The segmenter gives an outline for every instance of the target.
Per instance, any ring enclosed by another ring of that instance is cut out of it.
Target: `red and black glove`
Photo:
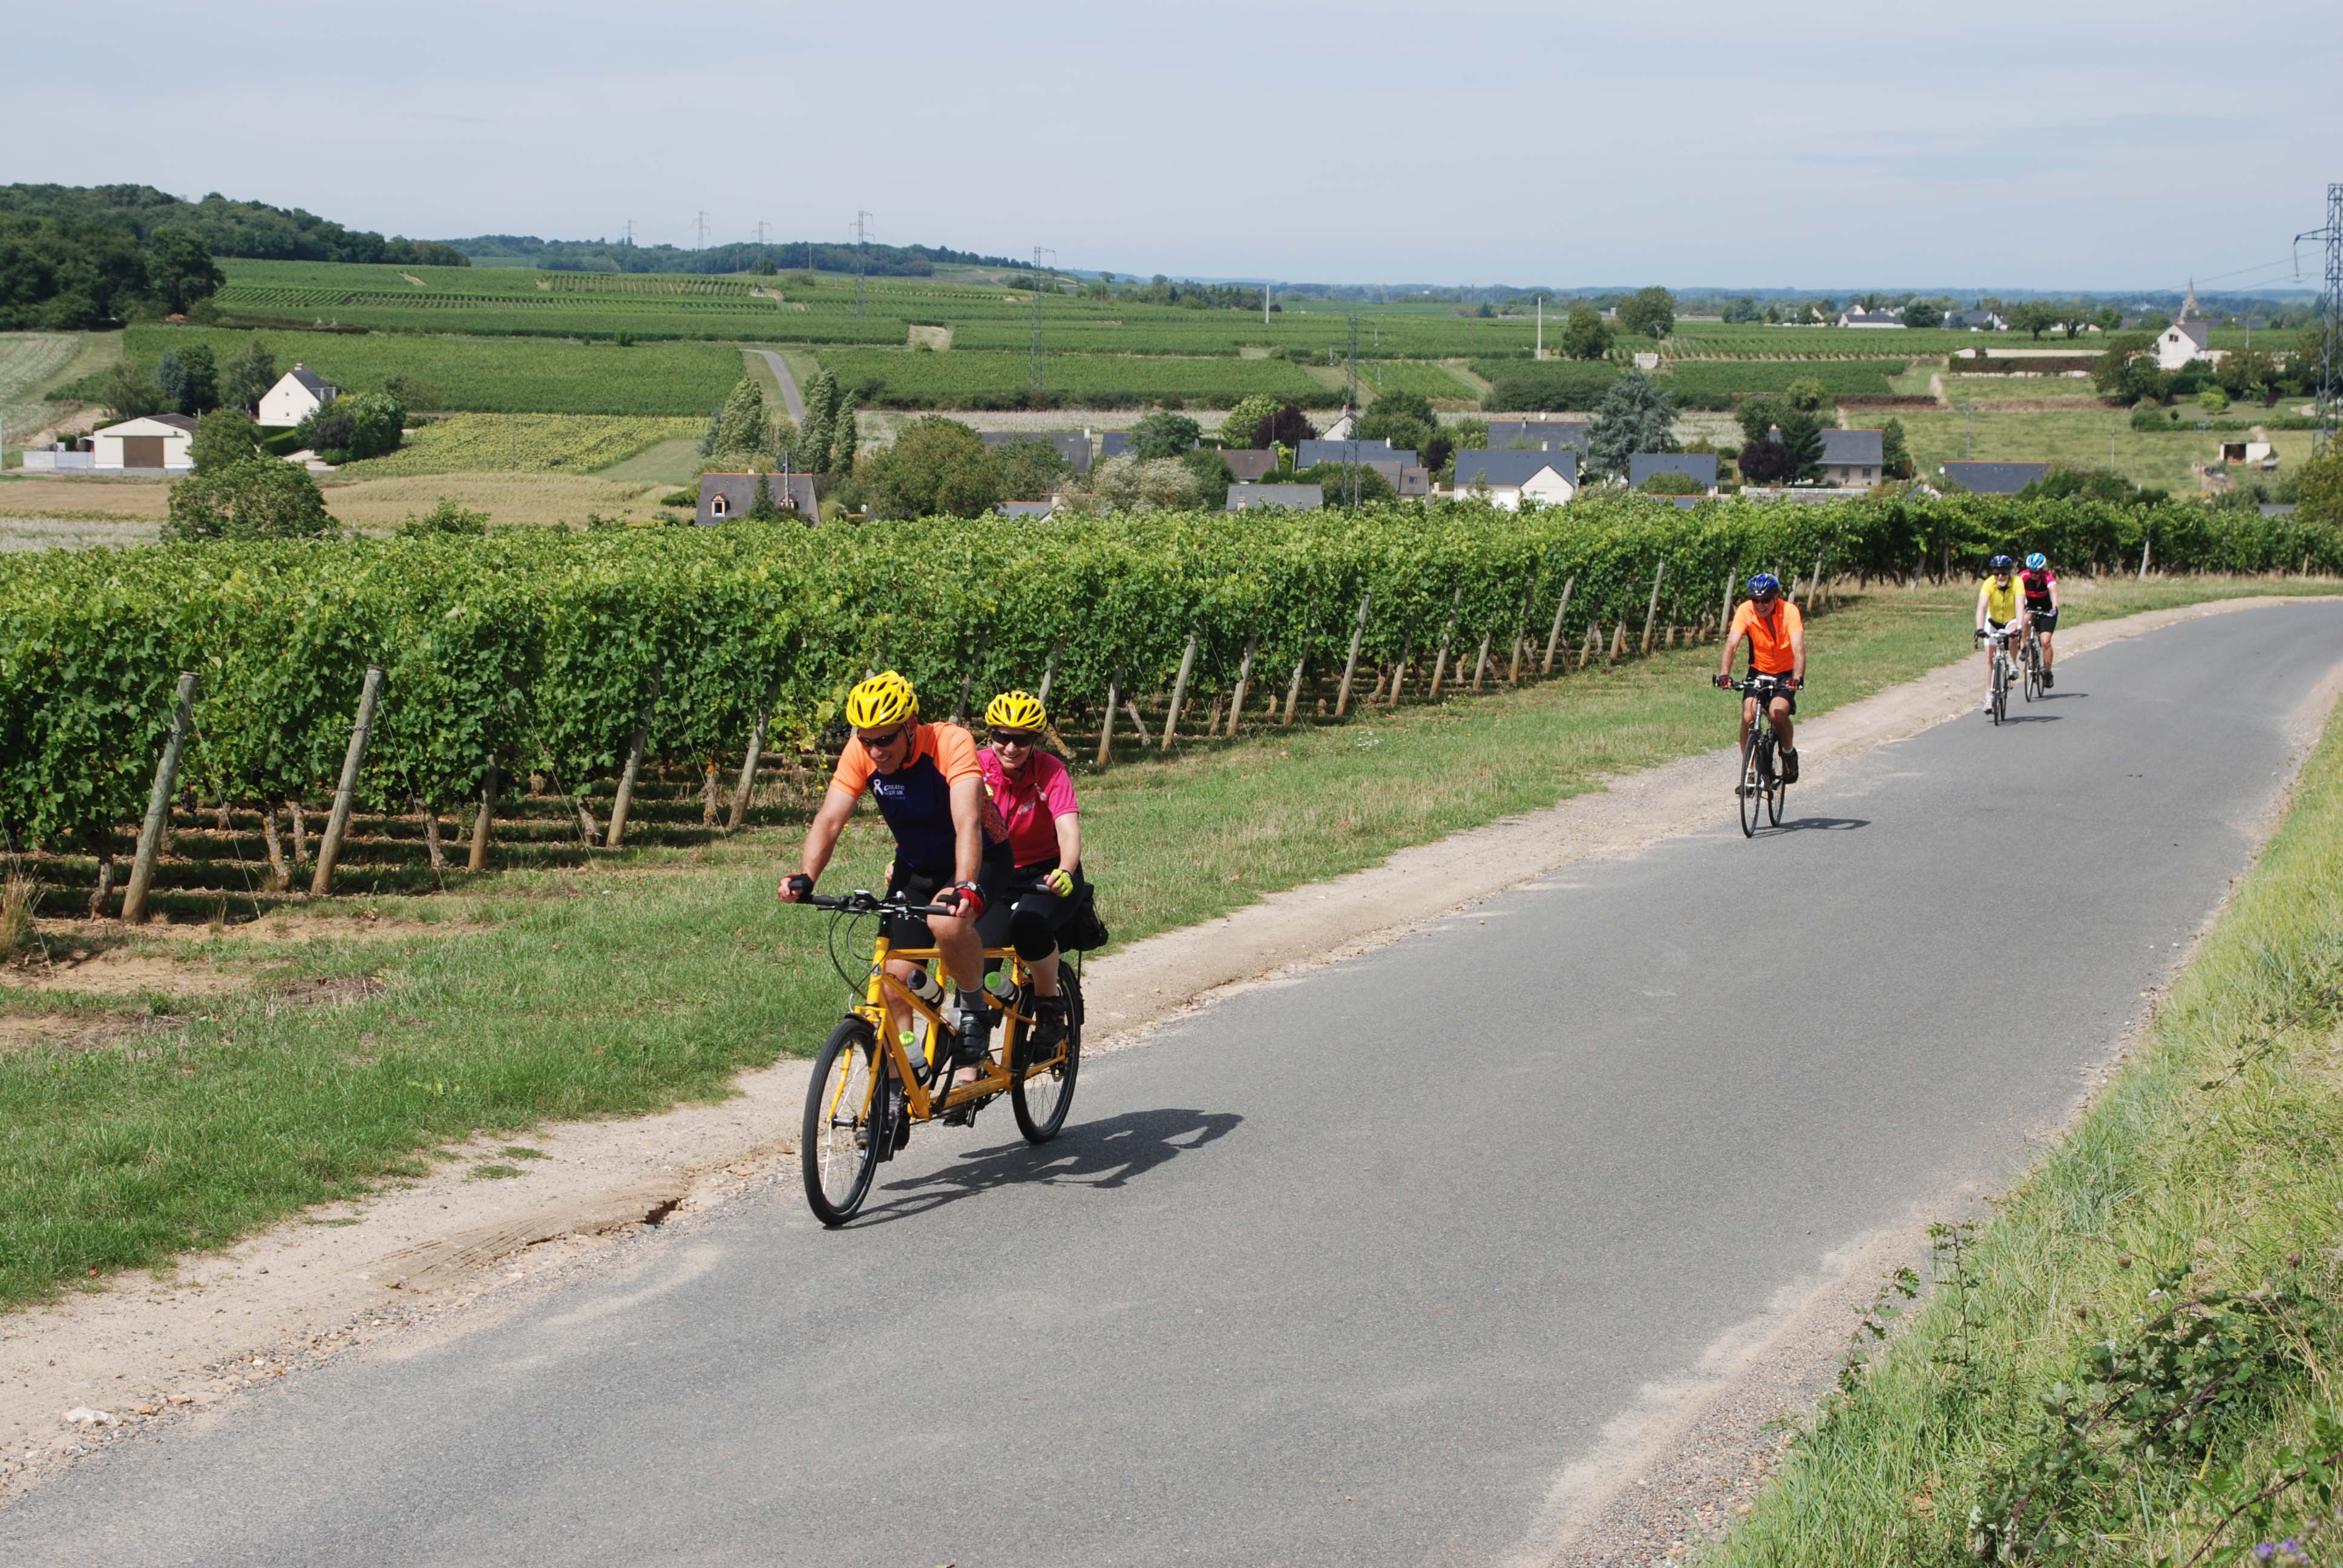
[[[956,884],[937,896],[937,904],[949,904],[959,915],[970,920],[980,919],[986,906],[984,899],[977,884],[963,881]]]
[[[800,872],[792,874],[784,879],[783,887],[788,896],[788,901],[803,901],[812,891],[815,884],[814,878]]]

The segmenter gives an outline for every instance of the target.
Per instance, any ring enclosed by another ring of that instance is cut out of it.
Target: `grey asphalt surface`
[[[2066,1107],[2243,862],[2284,770],[2286,716],[2343,657],[2343,605],[2211,617],[2095,651],[1998,732],[1976,714],[1849,762],[1828,785],[1793,789],[1784,830],[1743,841],[1721,767],[1715,823],[1632,859],[1585,863],[1375,952],[1234,997],[1085,1070],[1064,1138],[1030,1151],[1002,1106],[968,1132],[925,1131],[889,1167],[862,1222],[824,1234],[788,1187],[500,1324],[395,1359],[349,1360],[277,1386],[218,1423],[110,1450],[0,1513],[0,1561],[347,1564],[1446,1564],[1503,1562],[1538,1516],[1556,1473],[1595,1445],[1604,1423],[1839,1250],[1973,1179],[2004,1179],[2026,1159],[2025,1134]]]

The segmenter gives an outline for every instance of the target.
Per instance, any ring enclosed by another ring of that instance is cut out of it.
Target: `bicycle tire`
[[[1750,736],[1744,740],[1737,789],[1741,825],[1745,838],[1753,837],[1761,808],[1755,753],[1757,728],[1753,725]]]
[[[1778,773],[1766,795],[1767,819],[1770,827],[1778,828],[1781,823],[1787,786],[1786,782],[1779,778]]]
[[[1998,728],[2005,720],[2007,683],[2006,658],[1997,657],[1995,666],[1991,694],[1992,707],[1992,723]]]
[[[1030,1143],[1039,1145],[1052,1140],[1061,1129],[1069,1110],[1079,1074],[1083,1005],[1079,979],[1070,966],[1061,965],[1059,980],[1067,1008],[1067,1034],[1062,1062],[1021,1071],[1011,1090],[1011,1107],[1020,1131]]]
[[[2042,696],[2040,659],[2038,647],[2029,642],[2026,655],[2023,688],[2024,699],[2030,704]]]
[[[893,1075],[887,1059],[880,1052],[876,1034],[866,1020],[849,1015],[834,1028],[819,1054],[808,1087],[800,1141],[801,1171],[809,1208],[825,1227],[835,1228],[851,1220],[867,1197],[883,1146],[895,1133],[889,1114]],[[865,1101],[863,1109],[840,1122],[832,1107],[850,1105],[857,1099]]]

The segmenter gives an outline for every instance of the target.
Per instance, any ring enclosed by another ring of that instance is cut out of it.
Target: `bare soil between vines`
[[[412,1324],[456,1333],[495,1314],[457,1310],[502,1301],[585,1266],[646,1226],[694,1219],[773,1181],[791,1181],[807,1063],[793,1060],[739,1075],[731,1099],[637,1119],[546,1126],[524,1148],[485,1139],[436,1151],[440,1168],[359,1201],[323,1206],[219,1252],[185,1258],[175,1270],[124,1274],[85,1292],[0,1320],[0,1503],[62,1462],[354,1348],[383,1345]],[[1406,850],[1350,876],[1272,895],[1232,915],[1139,941],[1092,964],[1086,975],[1097,1052],[1147,1048],[1155,1025],[1246,986],[1279,982],[1351,953],[1396,940],[1466,905],[1593,857],[1624,855],[1725,819],[1729,758],[1720,749],[1613,781],[1609,789]],[[1775,1311],[1680,1390],[1662,1391],[1594,1457],[1551,1523],[1639,1555],[1573,1555],[1570,1561],[1644,1561],[1635,1482],[1698,1431],[1704,1453],[1770,1452],[1765,1419],[1806,1402],[1821,1335],[1836,1346],[1845,1321],[1815,1305],[1853,1277],[1842,1271]],[[1966,658],[1803,724],[1802,757],[1809,779],[1822,781],[1851,758],[1972,709],[1972,662]],[[2066,657],[2186,619],[2295,600],[2238,598],[2077,626],[2061,638]],[[86,1015],[34,1012],[10,1020],[55,1044],[94,1021]],[[365,921],[292,916],[260,936],[284,940],[287,927],[346,938]],[[398,935],[461,935],[458,926],[401,921]],[[180,994],[190,970],[152,957]],[[68,1409],[103,1412],[103,1422],[67,1422]]]

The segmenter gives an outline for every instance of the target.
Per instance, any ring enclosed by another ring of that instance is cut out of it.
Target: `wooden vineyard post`
[[[1471,689],[1475,695],[1481,692],[1489,660],[1489,657],[1493,633],[1485,630],[1479,648]]]
[[[1665,561],[1664,558],[1658,564],[1641,638],[1639,653],[1645,657],[1651,652],[1657,609],[1664,575]]]
[[[2144,533],[2142,556],[2137,576],[2139,580],[2144,582],[2147,574],[2151,558],[2152,538]]]
[[[1248,691],[1252,667],[1260,638],[1257,632],[1249,637],[1244,646],[1230,707],[1227,734],[1232,739],[1237,735],[1242,714]]]
[[[1106,696],[1105,707],[1094,764],[1102,769],[1110,763],[1111,739],[1118,698],[1118,682],[1111,677]]]
[[[1290,726],[1293,721],[1305,670],[1307,655],[1297,657],[1291,678],[1282,711],[1282,725]]]
[[[745,822],[759,766],[774,698],[769,698],[759,709],[752,729],[742,769],[737,782],[727,821],[727,832],[738,831]]]
[[[955,725],[964,723],[967,718],[968,705],[978,662],[982,658],[986,642],[985,637],[980,631],[971,655],[970,663],[965,670],[950,720]]]
[[[1197,633],[1192,631],[1186,642],[1163,726],[1159,749],[1167,751],[1172,741],[1176,727],[1192,674],[1198,642]]]
[[[1060,650],[1053,647],[1046,663],[1044,672],[1036,694],[1037,699],[1046,709],[1054,679],[1054,675]]]
[[[1624,657],[1628,647],[1624,621],[1623,618],[1617,624],[1613,639],[1605,658],[1605,668],[1609,668],[1619,659]]]
[[[1525,592],[1511,644],[1511,654],[1506,681],[1509,686],[1518,686],[1522,662],[1525,655],[1528,618],[1534,590],[1534,583]]]
[[[1553,621],[1543,660],[1542,674],[1549,676],[1553,673],[1555,656],[1562,634],[1564,618],[1574,588],[1575,576],[1574,572],[1566,580]]]
[[[1437,651],[1434,668],[1427,695],[1427,701],[1436,701],[1440,693],[1451,645],[1463,595],[1463,586],[1460,583],[1456,589],[1449,615],[1443,626]]]
[[[655,678],[650,698],[644,709],[631,740],[617,789],[605,841],[606,847],[615,849],[620,847],[629,814],[633,794],[647,748],[649,729],[659,692],[659,683]]]
[[[1364,630],[1368,621],[1372,595],[1370,590],[1363,594],[1338,693],[1334,715],[1338,719],[1345,716],[1353,688]]]
[[[1599,618],[1590,616],[1588,623],[1586,637],[1579,651],[1576,668],[1582,672],[1585,669],[1598,646],[1599,629]]]
[[[311,890],[313,898],[330,894],[333,873],[347,830],[357,779],[370,736],[371,726],[384,674],[379,667],[369,666],[366,670],[360,700],[327,825],[320,842]]]
[[[178,676],[173,719],[141,829],[130,878],[125,891],[122,918],[126,924],[142,924],[146,920],[155,863],[159,849],[186,734],[192,726],[192,705],[198,682],[195,674],[182,670]]]
[[[486,869],[493,817],[498,796],[499,772],[492,755],[482,778],[478,809],[468,854],[468,869],[477,872]]]
[[[1809,582],[1807,598],[1810,608],[1819,605],[1822,590],[1822,574],[1823,558],[1818,553]]]
[[[1737,564],[1728,571],[1725,580],[1719,620],[1720,633],[1730,625],[1734,606]]]
[[[1398,661],[1392,673],[1391,688],[1387,706],[1398,706],[1413,653],[1412,628],[1403,630]]]

